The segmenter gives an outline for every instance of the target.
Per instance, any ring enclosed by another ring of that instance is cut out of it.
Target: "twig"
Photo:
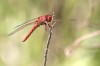
[[[46,47],[45,51],[43,64],[45,64],[42,66],[46,66],[47,58],[49,47],[50,41],[52,34],[52,29],[49,29],[49,35],[47,40]]]
[[[49,47],[50,42],[52,34],[52,31],[56,23],[55,21],[52,25],[52,28],[49,28],[49,33],[46,45],[45,54],[44,52],[44,57],[43,66],[46,66],[47,58]]]

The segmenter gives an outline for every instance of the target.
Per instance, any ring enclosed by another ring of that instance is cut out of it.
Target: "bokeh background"
[[[27,34],[34,24],[30,26],[11,36],[8,36],[8,34],[14,30],[13,28],[18,25],[24,22],[42,15],[49,14],[53,12],[55,13],[55,15],[54,19],[57,20],[62,20],[57,22],[53,31],[53,33],[49,49],[47,64],[47,66],[100,66],[100,30],[100,0],[0,0],[0,66],[43,66],[43,62],[46,43],[48,35],[48,31],[45,31],[45,27],[43,26],[41,26],[35,30],[31,36],[27,41],[23,43],[22,41],[26,34]]]

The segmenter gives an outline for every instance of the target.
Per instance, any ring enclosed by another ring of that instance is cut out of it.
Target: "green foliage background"
[[[49,14],[53,12],[54,10],[55,14],[55,19],[59,20],[55,26],[52,37],[51,41],[48,55],[47,66],[100,66],[100,50],[97,48],[93,49],[83,48],[86,47],[90,47],[93,45],[99,44],[100,46],[100,35],[87,39],[81,42],[79,47],[76,49],[74,49],[73,54],[72,52],[71,56],[67,56],[66,53],[65,49],[70,45],[72,44],[74,40],[75,40],[81,36],[86,35],[84,34],[90,33],[95,31],[100,30],[100,0],[0,0],[0,66],[43,66],[43,61],[44,55],[45,45],[47,38],[48,35],[46,31],[44,26],[41,26],[35,30],[33,34],[31,36],[25,43],[21,42],[22,40],[34,24],[13,35],[11,36],[6,36],[13,30],[12,28],[24,22],[42,15]],[[92,8],[89,7],[89,3],[91,2],[91,4]],[[89,12],[91,14],[88,16]],[[87,20],[85,19],[88,18]]]

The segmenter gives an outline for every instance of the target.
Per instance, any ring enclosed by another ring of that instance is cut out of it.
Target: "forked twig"
[[[48,37],[45,50],[44,57],[43,66],[46,66],[47,59],[49,47],[52,34],[52,28],[49,28],[49,32],[48,35],[49,33]],[[56,22],[52,25],[53,28]]]

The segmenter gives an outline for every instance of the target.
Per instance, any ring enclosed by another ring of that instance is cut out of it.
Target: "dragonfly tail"
[[[30,31],[26,36],[22,42],[25,42],[29,37],[32,33],[38,26],[37,24],[35,25],[34,25],[32,29]]]

